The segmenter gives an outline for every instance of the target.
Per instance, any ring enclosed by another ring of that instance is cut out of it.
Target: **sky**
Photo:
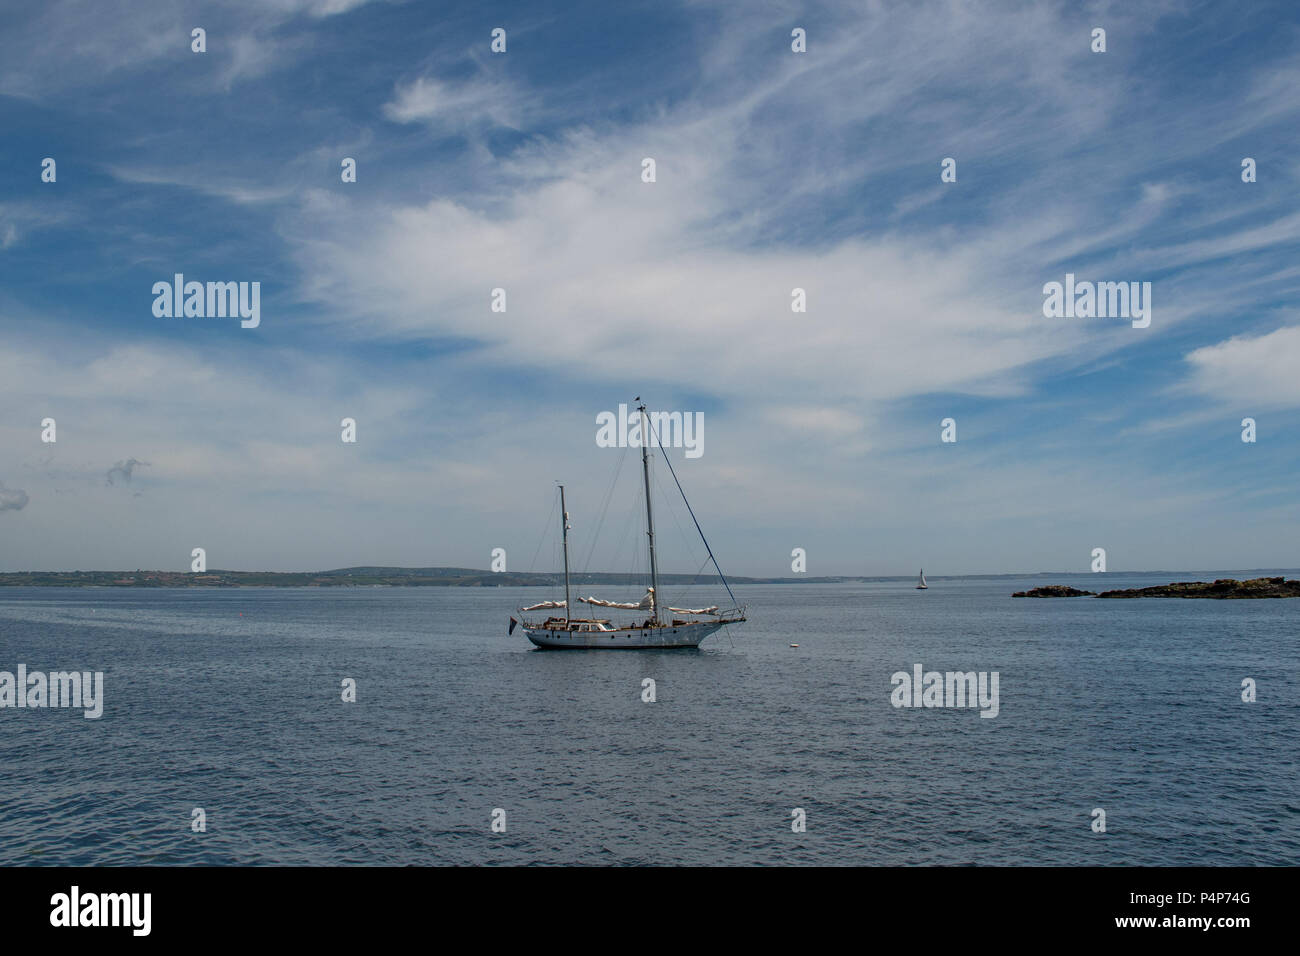
[[[311,570],[358,565],[489,567],[494,547],[506,550],[508,571],[553,570],[556,482],[566,485],[578,569],[621,571],[639,556],[637,451],[597,445],[597,416],[641,395],[652,409],[703,416],[702,455],[667,450],[724,572],[789,576],[794,548],[804,548],[809,576],[1087,571],[1102,547],[1110,570],[1296,567],[1300,387],[1300,12],[1294,5],[1179,2],[436,3],[353,0],[223,0],[203,3],[55,0],[0,9],[0,570],[187,569],[198,546],[212,569]],[[260,325],[245,329],[236,317],[156,316],[154,285],[179,273],[189,281],[260,282]],[[1152,283],[1150,327],[1113,317],[1046,317],[1044,284],[1076,280]],[[661,571],[696,572],[703,552],[659,464]],[[356,420],[356,442],[341,441],[343,418]]]

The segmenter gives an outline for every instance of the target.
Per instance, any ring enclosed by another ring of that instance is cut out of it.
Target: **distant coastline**
[[[0,572],[0,587],[125,588],[337,587],[553,587],[562,576],[553,572],[492,572],[479,569],[448,567],[411,568],[366,566],[311,572],[287,572],[212,570],[203,573],[153,570],[119,571],[44,571]],[[841,584],[915,582],[914,574],[891,576],[807,576],[761,577],[730,576],[726,579],[733,584]],[[596,572],[573,575],[573,583],[582,586],[644,584],[644,574]],[[931,584],[948,580],[1022,579],[1067,576],[1062,572],[1030,572],[1020,573],[930,576]],[[661,583],[672,585],[718,585],[717,575],[660,574]],[[1203,572],[1142,571],[1138,572],[1111,572],[1158,575],[1195,575]],[[1075,576],[1096,577],[1084,571]]]
[[[443,567],[425,568],[359,567],[316,572],[281,572],[213,570],[202,572],[143,570],[132,571],[0,572],[0,587],[34,586],[41,587],[122,587],[171,588],[296,587],[553,587],[559,575],[552,573],[493,572],[476,569]],[[574,585],[607,585],[644,584],[644,576],[625,573],[589,573],[572,575]],[[867,581],[871,579],[843,577],[794,578],[727,577],[730,583],[747,584],[789,583],[838,583]],[[718,584],[717,575],[660,574],[660,583],[673,585]]]

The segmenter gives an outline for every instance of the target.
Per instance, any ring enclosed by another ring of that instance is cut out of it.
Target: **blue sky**
[[[789,574],[791,548],[806,548],[810,575],[1087,570],[1093,547],[1106,547],[1110,570],[1294,567],[1300,393],[1299,18],[1293,6],[1180,3],[445,4],[318,0],[113,5],[58,1],[0,12],[0,505],[0,569],[188,568],[191,547],[206,547],[210,567],[295,570],[367,564],[487,566],[492,547],[506,547],[510,570],[528,570],[559,479],[568,485],[577,549],[585,555],[619,451],[595,447],[596,415],[643,394],[654,408],[705,413],[704,455],[675,463],[725,569],[738,574]],[[154,317],[152,285],[179,272],[199,281],[260,281],[263,319],[256,330],[227,319]],[[1070,273],[1087,280],[1152,282],[1153,322],[1044,318],[1042,285]],[[620,569],[620,553],[596,548],[593,567]],[[109,484],[108,469],[132,458],[147,463]],[[357,444],[339,441],[341,418],[358,420]],[[666,570],[698,568],[666,545]],[[807,289],[808,313],[790,312],[792,288]],[[58,443],[40,442],[42,418],[57,419]],[[357,183],[340,182],[342,158],[357,159]],[[957,183],[939,182],[944,157],[957,159]],[[207,30],[207,53],[190,52],[192,28]],[[939,442],[945,417],[957,419],[957,443]],[[792,28],[807,30],[807,53],[790,51]],[[489,311],[495,287],[507,289],[507,313]],[[1257,419],[1258,442],[1240,441],[1245,416]],[[1092,28],[1107,30],[1107,52],[1090,51]],[[489,50],[494,27],[508,31],[504,55]],[[41,182],[42,158],[57,160],[57,182]],[[642,158],[656,159],[657,182],[641,182]],[[1242,183],[1242,158],[1256,160],[1258,182]],[[631,484],[610,511],[635,511]]]

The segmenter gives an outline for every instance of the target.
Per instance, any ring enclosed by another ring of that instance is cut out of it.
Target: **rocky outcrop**
[[[1095,595],[1095,592],[1079,590],[1069,586],[1059,585],[1051,585],[1036,588],[1026,591],[1013,593],[1012,597],[1029,598],[1070,597]]]
[[[1133,589],[1106,591],[1097,596],[1103,598],[1134,598],[1147,597],[1170,598],[1245,599],[1300,597],[1300,580],[1287,580],[1282,577],[1270,577],[1239,581],[1235,579],[1218,579],[1212,583],[1200,582],[1187,582]]]

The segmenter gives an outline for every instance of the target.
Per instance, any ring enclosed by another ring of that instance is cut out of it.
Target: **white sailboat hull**
[[[649,628],[622,628],[605,631],[582,631],[551,628],[524,628],[526,636],[535,645],[542,648],[591,649],[660,649],[697,647],[707,637],[724,626],[726,622],[692,622],[683,624]]]

